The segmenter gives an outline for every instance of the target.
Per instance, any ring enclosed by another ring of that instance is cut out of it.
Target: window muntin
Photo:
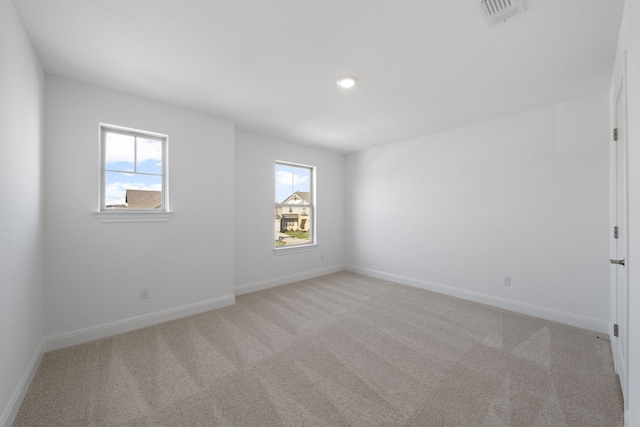
[[[315,244],[315,218],[314,189],[315,167],[283,162],[275,162],[275,194],[276,198],[275,209],[275,248],[286,248]]]
[[[166,157],[167,147],[167,136],[159,134],[105,125],[101,125],[101,211],[132,211],[167,212],[167,161]]]

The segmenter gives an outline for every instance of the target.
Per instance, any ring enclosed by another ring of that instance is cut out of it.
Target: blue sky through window
[[[142,137],[126,134],[107,132],[105,138],[105,206],[125,204],[126,189],[162,191],[162,152],[162,140]]]
[[[276,163],[275,170],[276,203],[280,203],[296,191],[310,192],[311,184],[311,168],[301,167],[286,164]]]

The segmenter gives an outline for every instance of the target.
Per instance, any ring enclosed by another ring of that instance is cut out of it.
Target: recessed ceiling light
[[[347,89],[352,87],[356,84],[357,80],[356,78],[351,76],[347,76],[342,78],[337,81],[337,84],[341,87],[345,89]]]

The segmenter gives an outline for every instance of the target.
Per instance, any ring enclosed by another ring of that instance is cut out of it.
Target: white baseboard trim
[[[305,272],[252,283],[234,286],[235,295],[240,295],[292,283],[317,277],[345,270],[345,266],[341,264],[333,266],[315,270]]]
[[[50,351],[59,349],[130,331],[181,318],[228,306],[235,304],[235,294],[225,296],[156,312],[85,328],[69,332],[58,334],[45,338],[45,351]]]
[[[626,410],[624,414],[624,426],[627,427],[633,427],[631,420],[630,410]]]
[[[545,319],[601,333],[608,334],[609,322],[567,312],[498,297],[427,281],[369,269],[351,265],[347,265],[345,270],[368,276],[390,281],[463,299],[481,303],[508,310]]]
[[[44,354],[45,341],[41,340],[28,365],[26,370],[22,376],[18,385],[12,396],[8,405],[5,409],[0,418],[0,427],[8,427],[12,425],[18,412],[31,383],[36,373]]]

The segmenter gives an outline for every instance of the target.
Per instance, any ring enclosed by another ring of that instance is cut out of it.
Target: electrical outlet
[[[509,276],[504,276],[503,281],[503,285],[506,286],[511,286],[511,277]]]
[[[143,299],[148,299],[150,296],[150,289],[148,288],[142,288],[140,291],[140,298]]]

